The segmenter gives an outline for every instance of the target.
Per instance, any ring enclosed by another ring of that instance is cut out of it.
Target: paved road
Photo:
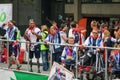
[[[28,70],[29,66],[28,68],[27,64],[22,64],[21,71],[28,71],[29,69]],[[44,74],[49,75],[50,71],[51,70],[45,71],[42,70],[42,65],[40,69],[42,74]],[[6,68],[4,69],[8,68],[8,64],[2,63],[0,63],[0,68]],[[34,64],[33,67],[33,73],[37,73],[37,65]],[[14,69],[16,69],[16,65],[14,63],[11,68]]]

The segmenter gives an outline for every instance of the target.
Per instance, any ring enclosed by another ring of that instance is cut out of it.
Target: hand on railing
[[[85,47],[86,46],[82,45],[80,47],[81,51],[83,49],[85,49]]]
[[[50,45],[51,43],[52,42],[44,41],[45,44]]]
[[[96,48],[96,51],[99,52],[100,52],[100,48]]]

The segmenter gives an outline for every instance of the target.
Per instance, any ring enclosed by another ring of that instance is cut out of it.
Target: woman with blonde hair
[[[92,20],[90,26],[91,24],[91,28],[94,29],[98,29],[98,24],[96,20]]]
[[[40,48],[42,56],[42,59],[43,63],[42,61],[43,65],[43,71],[47,71],[49,67],[48,60],[48,46],[44,45],[46,44],[41,44]],[[41,36],[42,36],[40,40],[42,41],[40,42],[44,42],[44,41],[48,35],[49,33],[48,34],[48,29],[46,25],[42,25],[41,28]]]
[[[107,47],[113,47],[115,43],[118,43],[118,40],[115,38],[111,37],[110,32],[107,30],[105,30],[104,32],[103,43],[104,41],[104,46]],[[108,58],[111,52],[111,49],[109,49],[107,50]]]
[[[120,39],[120,29],[119,29],[115,32],[117,33],[114,33],[116,39]]]
[[[104,34],[103,40],[105,41],[110,37],[110,33],[107,29],[106,31],[105,29]]]

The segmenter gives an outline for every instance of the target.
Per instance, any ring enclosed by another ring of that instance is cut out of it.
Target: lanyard
[[[11,33],[13,29],[13,28],[14,27],[10,28],[8,33],[9,39],[11,37]]]

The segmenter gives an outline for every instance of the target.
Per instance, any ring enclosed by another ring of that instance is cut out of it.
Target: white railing
[[[108,63],[107,65],[108,60],[107,57],[108,58],[106,53],[105,57],[106,59],[105,60],[105,80],[108,80],[108,70],[107,72],[108,69],[107,67]],[[75,46],[79,48],[81,45],[77,45],[65,44],[61,44],[51,43],[48,45],[53,45],[66,46],[66,45],[69,46]],[[0,39],[0,41],[6,41],[7,43],[7,49],[9,55],[9,42],[14,42],[11,40]],[[98,47],[101,48],[106,49],[105,51],[106,51],[107,54],[107,50],[108,49],[113,49],[111,50],[115,49],[119,49],[120,51],[120,48],[109,47]],[[77,67],[78,63],[77,65],[78,61],[78,54],[76,54],[76,78],[78,75],[77,76],[78,72]],[[50,55],[50,69],[52,65],[52,52]],[[28,56],[27,60],[28,58],[27,62],[27,66],[28,68],[27,68],[29,72],[29,56]],[[86,46],[84,47],[91,48],[99,48],[95,46]],[[21,43],[31,43],[28,41],[18,41]],[[41,44],[45,44],[47,43],[41,42],[34,42],[37,43]],[[29,47],[28,49],[28,54],[29,52]],[[8,57],[9,59],[9,56]],[[8,60],[8,62],[9,62],[9,61]]]

